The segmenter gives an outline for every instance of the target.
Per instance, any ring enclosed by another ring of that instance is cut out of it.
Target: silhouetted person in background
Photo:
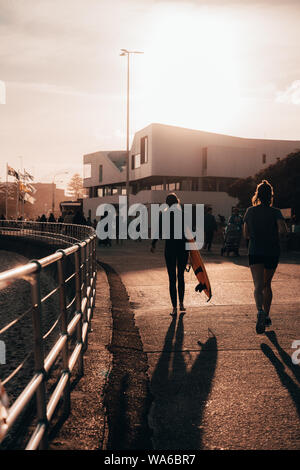
[[[243,223],[243,219],[242,218],[239,214],[239,212],[238,208],[234,208],[230,217],[228,221],[228,225],[231,224],[235,225],[237,230],[241,231],[242,232]]]
[[[84,215],[81,211],[77,211],[74,216],[73,219],[72,223],[74,224],[83,225],[87,225],[87,221]]]
[[[212,210],[209,206],[205,211],[204,218],[204,244],[203,248],[209,250],[207,251],[211,251],[211,247],[213,239],[214,233],[218,229],[217,224],[215,218],[212,214]]]
[[[48,219],[48,222],[56,222],[56,220],[53,213],[50,213],[50,215]]]

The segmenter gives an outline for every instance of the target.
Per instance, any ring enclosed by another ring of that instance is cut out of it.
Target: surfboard
[[[189,254],[190,256],[190,263],[196,277],[199,283],[195,288],[195,291],[200,293],[203,291],[206,295],[208,297],[207,302],[212,298],[212,292],[210,283],[209,278],[206,271],[204,263],[201,256],[200,252],[197,247],[195,240],[191,237],[188,241],[189,243],[194,244],[194,249],[190,250]]]
[[[9,400],[3,385],[2,384],[0,379],[0,442],[1,442],[5,435],[8,427],[6,422],[8,415]]]

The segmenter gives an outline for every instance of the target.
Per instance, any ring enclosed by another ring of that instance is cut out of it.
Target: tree
[[[78,173],[75,173],[72,177],[68,185],[67,190],[71,197],[75,199],[81,198],[85,195],[85,191],[83,187],[83,181],[81,177]]]
[[[12,182],[0,182],[0,213],[3,214],[6,212],[6,197],[7,195],[8,209],[10,213],[12,208],[13,203],[15,206],[16,196],[17,194],[16,183]]]
[[[253,177],[249,177],[244,179],[239,179],[229,186],[228,191],[229,196],[239,199],[238,206],[242,208],[248,208],[251,204],[251,199],[255,191],[256,186]]]
[[[239,199],[239,206],[244,208],[251,205],[251,199],[256,189],[256,185],[266,178],[273,187],[274,189],[274,206],[281,208],[292,208],[298,219],[300,216],[300,150],[297,150],[286,157],[258,172],[255,176],[242,179],[240,179],[231,185],[228,189],[228,194]]]

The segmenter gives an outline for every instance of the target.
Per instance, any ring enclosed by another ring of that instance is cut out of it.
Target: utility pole
[[[121,53],[120,56],[127,56],[127,101],[126,122],[127,126],[126,139],[126,192],[127,208],[128,211],[129,207],[129,187],[130,189],[129,173],[130,157],[129,152],[129,138],[130,116],[129,112],[130,102],[130,57],[131,54],[144,54],[140,51],[129,51],[125,49],[121,49]]]

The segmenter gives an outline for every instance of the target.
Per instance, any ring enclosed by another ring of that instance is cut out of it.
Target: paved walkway
[[[174,319],[170,316],[168,281],[163,256],[163,244],[159,242],[156,254],[149,253],[149,242],[126,241],[122,246],[113,244],[111,248],[98,248],[98,258],[107,270],[109,285],[103,270],[99,272],[97,291],[97,303],[85,361],[85,374],[72,393],[72,413],[52,442],[51,448],[72,449],[134,449],[138,448],[175,449],[300,449],[300,366],[292,363],[292,342],[300,339],[300,254],[292,253],[284,255],[274,278],[274,297],[271,315],[273,324],[263,336],[255,333],[255,308],[253,298],[253,287],[245,250],[241,251],[241,258],[221,258],[220,247],[215,247],[212,254],[203,254],[213,291],[213,298],[207,304],[205,296],[194,292],[195,280],[193,273],[186,273],[186,313]]]
[[[149,243],[126,241],[123,246],[114,245],[110,248],[98,248],[98,258],[112,266],[120,275],[128,293],[149,366],[148,373],[152,403],[148,418],[152,433],[152,441],[155,449],[300,449],[300,429],[299,425],[300,405],[300,366],[291,363],[292,341],[300,339],[300,273],[299,254],[284,255],[274,279],[274,297],[272,311],[273,326],[263,336],[255,333],[255,311],[252,282],[244,249],[240,258],[222,258],[219,254],[219,247],[215,247],[213,252],[204,256],[214,295],[208,304],[204,296],[194,292],[195,280],[192,272],[186,274],[186,313],[173,321],[169,314],[170,310],[167,275],[164,264],[162,242],[156,254],[149,253]]]

